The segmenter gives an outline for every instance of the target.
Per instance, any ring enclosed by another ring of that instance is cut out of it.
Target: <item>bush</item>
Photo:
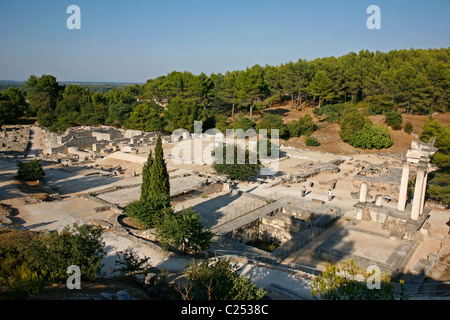
[[[189,300],[261,300],[266,293],[263,289],[258,289],[255,284],[250,281],[250,279],[240,275],[237,270],[237,266],[230,263],[229,259],[204,259],[197,263],[192,260],[185,272],[189,282],[184,288],[177,287],[176,290],[181,294],[180,299]]]
[[[438,170],[440,171],[430,172],[427,187],[427,197],[436,201],[440,202],[444,204],[448,207],[450,206],[450,185],[448,182],[450,179],[450,172],[446,171]]]
[[[310,136],[306,136],[305,139],[305,145],[308,146],[318,146],[320,145],[319,141],[315,138]]]
[[[39,161],[40,160],[35,159],[27,162],[19,162],[17,163],[18,169],[17,174],[18,172],[18,178],[23,181],[43,181],[45,176],[45,173]]]
[[[390,279],[385,272],[380,278],[380,289],[368,289],[367,282],[370,275],[354,263],[353,259],[341,262],[339,265],[332,265],[328,264],[325,271],[319,276],[315,277],[310,285],[312,297],[316,299],[333,300],[392,300],[398,298],[394,290],[394,286],[390,283]],[[357,281],[356,276],[360,274],[364,275],[365,281]]]
[[[286,126],[283,122],[282,116],[274,114],[266,113],[265,113],[260,121],[256,126],[256,130],[258,131],[262,129],[266,129],[267,131],[267,137],[272,139],[271,134],[271,130],[278,130],[279,134],[279,137],[285,137],[288,132]]]
[[[49,282],[61,282],[67,280],[67,268],[71,265],[79,265],[83,279],[95,279],[101,268],[101,261],[104,256],[104,244],[101,240],[101,228],[88,225],[79,226],[74,224],[72,228],[66,226],[61,233],[54,233],[46,234],[22,230],[7,230],[0,233],[0,293],[19,297],[29,294],[36,294]]]
[[[128,248],[124,251],[117,252],[118,260],[114,263],[120,267],[114,269],[127,276],[137,273],[145,271],[146,269],[150,267],[149,262],[149,257],[140,258],[132,248]]]
[[[225,144],[221,147],[218,147],[212,151],[212,155],[214,158],[214,162],[212,166],[216,173],[220,175],[224,174],[230,178],[242,181],[247,181],[253,179],[258,173],[261,167],[260,161],[257,158],[257,154],[251,152],[247,149],[244,150],[236,145],[228,145],[228,148]],[[244,163],[238,163],[238,150],[244,154]],[[216,159],[216,154],[218,154],[219,149],[217,148],[222,148],[222,158],[220,162],[219,159]],[[227,153],[231,154],[234,161],[233,163],[227,163]],[[255,159],[257,163],[252,163],[251,159]]]
[[[411,134],[413,130],[413,126],[411,122],[406,122],[404,126],[404,128],[403,128],[406,133]]]
[[[364,125],[371,122],[365,118],[357,109],[347,109],[343,114],[339,123],[340,125],[340,129],[339,134],[341,138],[344,142],[351,143],[353,135],[363,129]]]
[[[245,132],[250,129],[254,129],[255,127],[255,123],[254,125],[253,121],[246,117],[240,117],[234,122],[233,127],[234,130],[241,129]]]
[[[54,282],[62,282],[67,280],[67,268],[71,265],[77,265],[80,269],[82,278],[93,280],[97,277],[101,269],[101,261],[105,255],[103,251],[105,245],[101,240],[101,234],[102,230],[100,226],[84,225],[80,225],[75,224],[71,227],[67,226],[59,233],[41,234],[38,239],[27,246],[25,253],[29,264],[32,269],[43,274],[46,280]]]
[[[211,232],[203,230],[203,226],[200,222],[200,218],[193,208],[189,208],[175,213],[171,208],[168,208],[163,211],[163,218],[161,222],[157,227],[157,235],[164,249],[168,249],[169,245],[183,253],[197,254],[208,249],[213,235]]]
[[[385,127],[381,126],[377,126],[365,124],[363,129],[353,134],[350,139],[349,143],[353,146],[358,148],[367,149],[378,149],[387,148],[392,146],[393,142],[390,136],[389,130]]]
[[[402,128],[402,121],[403,123],[402,115],[394,111],[390,111],[385,113],[385,123],[389,126],[391,126],[393,130],[401,130]]]
[[[258,159],[263,159],[267,157],[267,158],[271,158],[272,154],[277,155],[279,155],[280,150],[280,146],[279,145],[274,143],[269,139],[262,138],[264,139],[258,139],[257,144]],[[260,154],[260,146],[262,150],[264,147],[261,146],[266,146],[267,153],[264,155],[265,154]]]
[[[302,135],[309,135],[317,129],[317,127],[312,118],[309,114],[308,114],[301,117],[300,117],[298,121],[295,120],[289,123],[288,126],[289,136],[292,137],[298,137]]]
[[[146,229],[153,228],[158,225],[161,220],[163,219],[163,215],[162,211],[167,208],[170,208],[170,196],[165,194],[161,194],[148,198],[145,200],[135,201],[128,204],[125,209],[124,213],[129,216],[135,218],[140,224],[141,228]]]

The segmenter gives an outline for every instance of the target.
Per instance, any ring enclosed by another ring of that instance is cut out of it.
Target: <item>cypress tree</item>
[[[155,147],[154,152],[155,153],[152,166],[151,165],[150,173],[149,190],[148,192],[149,196],[153,196],[166,195],[170,197],[170,187],[169,178],[163,152],[161,137],[159,133],[158,136]]]
[[[149,196],[150,185],[151,175],[151,168],[153,164],[153,157],[152,150],[150,150],[147,161],[143,167],[142,174],[142,181],[141,190],[140,201],[144,201],[148,200]]]

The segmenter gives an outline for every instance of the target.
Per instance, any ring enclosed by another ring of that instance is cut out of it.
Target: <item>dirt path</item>
[[[41,152],[45,149],[44,138],[42,131],[39,127],[35,126],[31,126],[31,132],[30,147],[26,153],[26,157],[35,157]]]

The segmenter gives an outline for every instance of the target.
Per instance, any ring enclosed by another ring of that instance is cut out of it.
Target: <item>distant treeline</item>
[[[88,89],[92,92],[107,92],[115,88],[122,91],[125,86],[131,85],[131,83],[122,83],[100,82],[70,82],[60,81],[59,83],[65,86],[72,84],[80,86]],[[0,80],[0,93],[7,89],[12,87],[24,90],[26,89],[26,83],[23,81],[18,81]]]
[[[334,106],[339,109],[349,105],[365,110],[370,114],[380,114],[400,109],[410,113],[430,114],[436,112],[447,112],[449,107],[450,67],[450,48],[423,50],[395,50],[387,53],[366,51],[352,52],[338,58],[334,57],[320,58],[310,61],[300,60],[275,66],[265,66],[255,65],[244,70],[229,71],[224,74],[195,75],[187,71],[176,71],[149,80],[144,84],[102,84],[88,83],[68,84],[60,83],[52,75],[30,76],[21,88],[17,82],[0,94],[0,122],[13,122],[20,116],[37,117],[40,124],[58,132],[70,126],[104,124],[151,131],[171,131],[178,128],[185,128],[192,131],[194,120],[202,120],[206,129],[215,127],[221,130],[236,126],[237,121],[254,127],[259,119],[254,118],[254,110],[262,110],[289,100],[294,108]]]

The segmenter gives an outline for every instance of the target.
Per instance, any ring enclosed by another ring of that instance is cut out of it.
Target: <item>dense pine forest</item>
[[[107,92],[96,92],[80,85],[61,85],[52,75],[32,76],[25,82],[24,90],[14,87],[4,90],[0,97],[0,122],[10,123],[21,117],[36,117],[41,125],[53,131],[60,131],[70,126],[104,124],[151,131],[158,130],[172,131],[177,128],[193,129],[193,120],[204,120],[204,129],[212,127],[224,128],[231,125],[230,120],[236,119],[240,112],[254,121],[254,112],[290,100],[294,107],[352,104],[358,108],[364,108],[371,114],[380,114],[393,110],[411,113],[429,114],[448,111],[449,105],[450,69],[450,48],[422,50],[397,50],[386,53],[363,51],[356,53],[352,52],[338,58],[333,57],[321,58],[310,61],[300,60],[275,66],[265,66],[255,65],[244,70],[228,71],[224,74],[195,75],[187,71],[177,71],[149,80],[144,84],[125,85],[122,90],[114,87]]]

